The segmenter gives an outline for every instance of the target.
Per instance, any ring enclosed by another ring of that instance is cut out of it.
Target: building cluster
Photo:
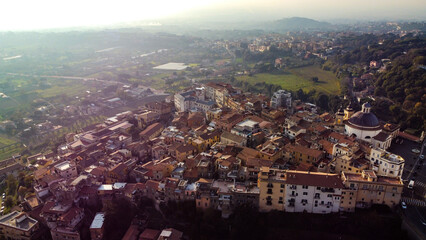
[[[385,151],[391,139],[397,135],[399,127],[379,122],[366,103],[361,111],[356,113],[349,107],[343,112],[318,114],[316,105],[292,100],[290,92],[277,91],[271,98],[242,91],[224,83],[209,83],[188,89],[174,96],[174,104],[165,102],[148,103],[137,111],[121,113],[83,132],[66,136],[66,142],[58,147],[58,154],[32,156],[35,161],[35,195],[26,198],[23,206],[26,213],[17,212],[0,218],[0,225],[2,234],[25,234],[32,237],[37,228],[37,222],[41,221],[49,227],[53,239],[80,239],[81,229],[85,222],[91,222],[90,231],[92,239],[103,239],[105,214],[88,215],[85,208],[100,202],[105,206],[116,197],[122,197],[136,203],[143,197],[151,199],[156,203],[172,201],[194,201],[198,210],[211,209],[222,211],[222,217],[228,217],[236,206],[248,204],[262,211],[279,210],[289,212],[306,212],[317,213],[350,212],[376,204],[383,204],[393,207],[399,203],[403,186],[401,179],[405,159]],[[175,229],[144,229],[137,225],[131,225],[126,235],[131,239],[178,239],[183,235]],[[22,225],[10,223],[12,218],[33,223]]]

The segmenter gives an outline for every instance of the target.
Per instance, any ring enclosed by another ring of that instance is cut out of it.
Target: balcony
[[[291,186],[290,187],[291,190],[296,190],[297,188],[297,186],[293,185]]]
[[[320,195],[316,195],[315,194],[314,199],[320,199]]]
[[[288,195],[292,196],[290,197],[295,197],[299,195],[296,193],[292,193]]]
[[[318,205],[331,207],[334,205],[330,202],[326,203],[321,203]]]
[[[336,191],[332,188],[321,188],[321,192],[333,193]]]

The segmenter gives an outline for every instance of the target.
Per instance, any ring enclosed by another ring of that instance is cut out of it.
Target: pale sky
[[[207,17],[213,20],[262,20],[272,20],[287,17],[299,16],[322,20],[341,18],[364,20],[399,19],[426,19],[426,0],[115,0],[0,0],[0,30],[24,30],[54,28],[84,26],[106,25],[110,24],[143,20],[160,19],[168,17],[198,18]]]

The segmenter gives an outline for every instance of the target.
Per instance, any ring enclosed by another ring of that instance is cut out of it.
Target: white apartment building
[[[382,176],[397,177],[401,177],[404,168],[405,160],[400,156],[386,151],[382,149],[377,148],[373,148],[369,156],[370,164],[371,169],[375,171],[377,175]]]
[[[78,175],[76,166],[71,164],[69,161],[65,161],[63,162],[58,164],[54,166],[54,169],[55,173],[64,178],[66,178],[77,177]]]
[[[336,174],[329,174],[316,172],[286,171],[285,188],[285,197],[284,206],[286,212],[302,212],[326,214],[327,213],[338,212],[340,207],[340,201],[343,185],[341,178]]]
[[[258,122],[251,120],[247,119],[243,121],[235,125],[235,126],[232,130],[231,128],[231,133],[242,137],[247,138],[253,134],[258,132],[262,130],[261,129]]]
[[[291,103],[292,99],[291,97],[291,93],[284,90],[277,90],[279,91],[275,92],[271,98],[270,103],[271,108],[277,108],[282,107],[291,108]]]
[[[175,107],[178,112],[183,112],[187,111],[193,107],[193,103],[198,99],[195,96],[195,91],[188,91],[186,92],[174,94],[174,101]]]

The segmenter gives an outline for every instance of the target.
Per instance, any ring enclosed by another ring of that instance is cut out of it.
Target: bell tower
[[[336,113],[335,117],[335,121],[334,128],[339,132],[343,132],[344,130],[344,119],[345,115],[343,110],[341,106],[338,111]]]
[[[344,112],[344,120],[348,120],[354,113],[353,106],[352,108],[352,103],[351,101],[345,109]]]

